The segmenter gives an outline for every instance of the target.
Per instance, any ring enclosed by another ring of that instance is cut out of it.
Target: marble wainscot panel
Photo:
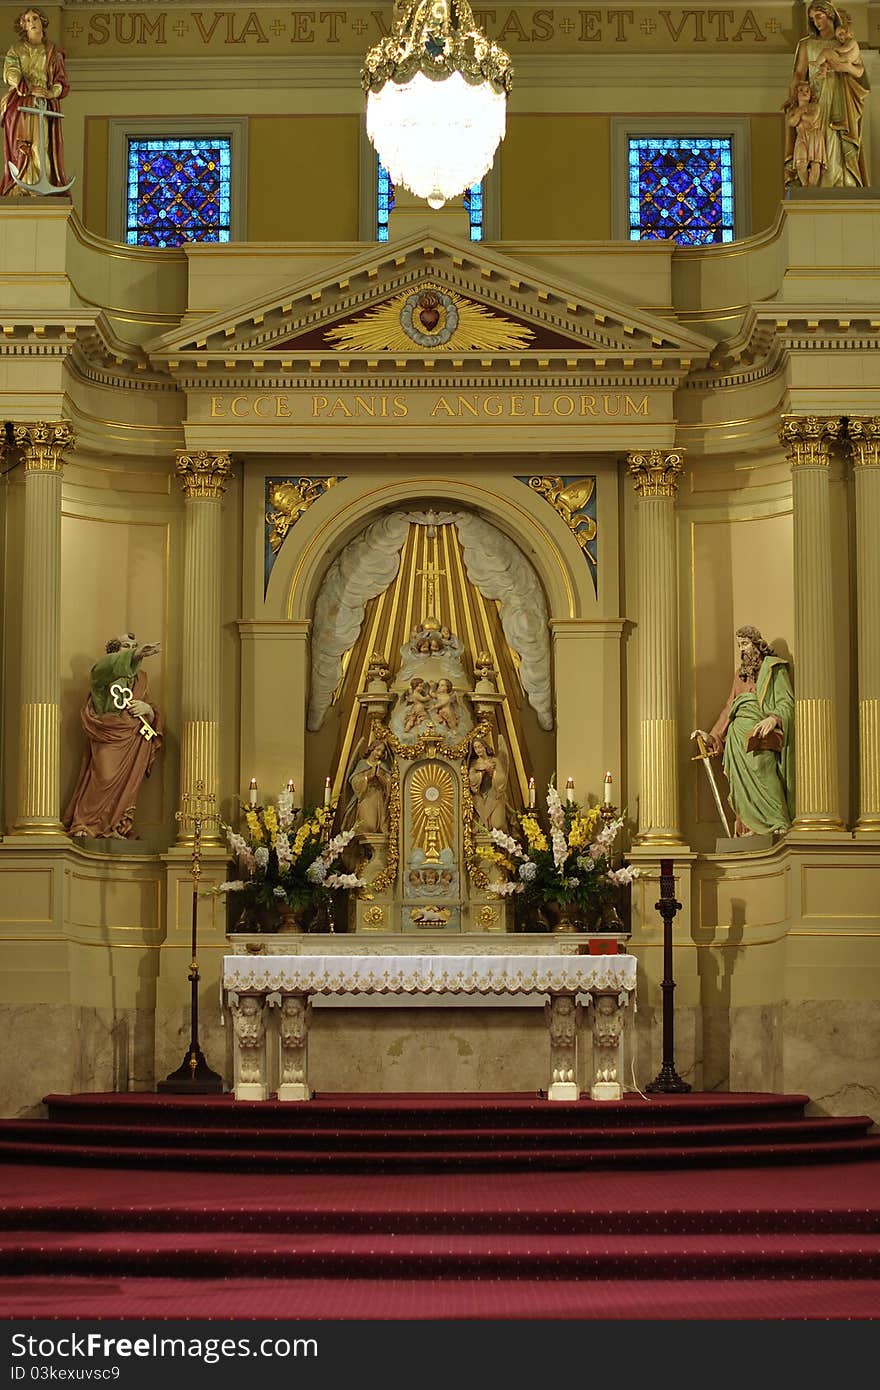
[[[862,1113],[871,1115],[876,1125],[880,1123],[880,1000],[849,1000],[845,1001],[804,1001],[786,1004],[782,1025],[785,1066],[785,1090],[810,1094],[816,1112],[838,1115]]]

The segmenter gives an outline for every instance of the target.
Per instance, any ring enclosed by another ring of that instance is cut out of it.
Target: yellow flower
[[[272,806],[268,806],[264,809],[263,816],[263,820],[266,828],[270,836],[274,838],[278,830],[278,823],[275,808]]]
[[[594,808],[576,817],[572,823],[568,836],[568,845],[570,849],[580,849],[591,842],[600,818],[598,810]]]
[[[513,870],[514,866],[512,861],[508,857],[498,850],[490,848],[480,850],[480,856],[483,860],[495,863],[509,872]]]
[[[263,834],[256,811],[250,810],[246,813],[246,822],[252,838],[257,843],[261,843],[263,839]]]
[[[521,818],[522,828],[531,850],[548,850],[548,842],[535,817],[524,814]]]

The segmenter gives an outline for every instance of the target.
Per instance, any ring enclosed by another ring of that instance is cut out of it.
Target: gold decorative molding
[[[219,500],[224,492],[232,464],[230,455],[226,452],[215,453],[204,451],[189,453],[182,452],[177,454],[175,470],[187,500],[196,499]]]
[[[841,438],[844,423],[840,417],[794,416],[783,416],[780,431],[780,439],[786,449],[791,467],[829,467],[832,448]]]
[[[15,444],[23,453],[25,473],[47,472],[62,473],[64,461],[62,457],[64,450],[72,446],[74,442],[73,430],[67,421],[53,422],[13,423],[13,435]]]
[[[536,335],[531,328],[491,311],[435,281],[429,280],[402,291],[384,304],[326,331],[324,339],[338,351],[409,352],[419,348],[441,352],[489,351],[494,352],[525,350]]]
[[[846,431],[849,442],[853,464],[859,467],[880,467],[880,416],[851,418],[847,420]]]
[[[628,470],[633,478],[636,491],[639,497],[675,497],[684,465],[684,451],[678,450],[669,452],[662,450],[652,450],[644,452],[634,452],[627,455]]]
[[[272,555],[276,557],[289,531],[313,503],[344,478],[337,475],[322,477],[304,477],[280,479],[266,478],[267,502],[266,523],[268,531],[268,540]]]
[[[595,589],[596,583],[597,551],[596,543],[598,530],[595,514],[596,502],[596,475],[581,476],[532,476],[522,479],[530,489],[546,499],[562,519],[574,537],[590,566]]]

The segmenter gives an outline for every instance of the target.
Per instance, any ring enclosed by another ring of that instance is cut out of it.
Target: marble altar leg
[[[267,1099],[269,1094],[266,1041],[266,1006],[263,997],[255,995],[238,995],[230,993],[229,1004],[235,1035],[234,1064],[234,1092],[236,1100],[261,1101]]]
[[[283,995],[281,999],[279,1032],[280,1040],[280,1065],[278,1095],[279,1101],[306,1101],[312,1098],[308,1078],[308,1031],[311,1019],[311,1004],[307,995]]]
[[[622,1042],[626,1007],[628,1000],[626,993],[597,993],[592,993],[593,1075],[591,1094],[593,1100],[618,1100],[622,1099],[623,1089],[619,1077],[622,1067]]]
[[[550,1083],[548,1089],[548,1099],[552,1101],[574,1101],[579,1099],[580,1093],[578,1082],[577,1055],[577,1038],[581,1015],[581,1010],[572,994],[553,994],[545,1006],[550,1042]]]

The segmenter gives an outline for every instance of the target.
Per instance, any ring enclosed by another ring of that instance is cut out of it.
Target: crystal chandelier
[[[393,183],[404,186],[435,209],[480,181],[492,165],[495,152],[505,132],[506,98],[511,86],[512,69],[509,55],[479,29],[467,0],[405,0],[395,6],[397,13],[391,32],[367,52],[360,76],[367,96],[366,131]]]

